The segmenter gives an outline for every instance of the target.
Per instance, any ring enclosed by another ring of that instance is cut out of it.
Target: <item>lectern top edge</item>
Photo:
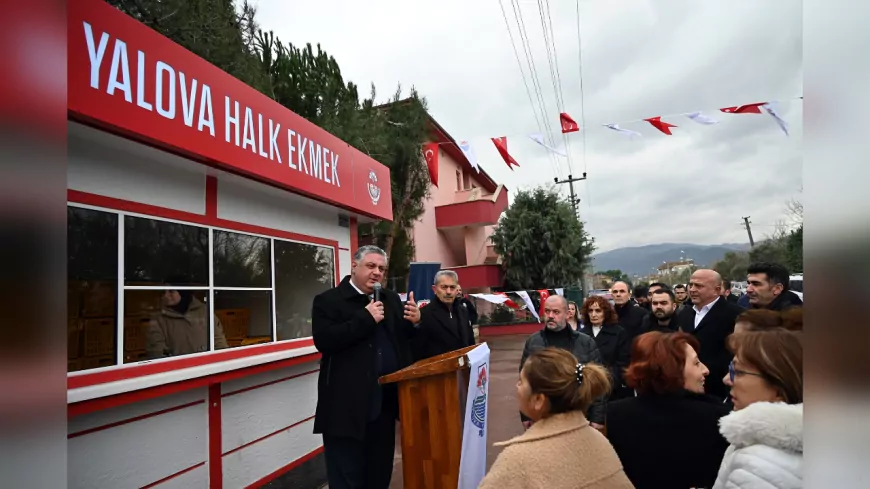
[[[436,356],[421,360],[403,369],[388,375],[383,376],[379,378],[379,383],[383,384],[392,383],[446,373],[469,368],[469,361],[466,354],[478,346],[477,344],[467,347],[449,352]]]

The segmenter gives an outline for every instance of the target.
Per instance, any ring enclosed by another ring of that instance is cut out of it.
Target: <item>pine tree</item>
[[[587,234],[582,223],[575,216],[572,206],[568,200],[560,196],[554,189],[539,187],[531,191],[520,191],[498,224],[491,238],[496,251],[504,258],[506,288],[522,290],[561,287],[576,284],[581,280],[594,248],[594,239]]]

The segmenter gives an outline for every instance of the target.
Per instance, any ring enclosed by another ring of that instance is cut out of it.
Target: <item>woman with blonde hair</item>
[[[572,301],[568,301],[568,312],[567,323],[573,330],[577,331],[581,324],[580,317],[580,312],[576,302]]]
[[[729,347],[736,354],[723,381],[730,387],[734,411],[720,420],[720,431],[730,444],[723,459],[714,489],[802,489],[803,427],[803,353],[801,333],[782,329],[747,332],[729,337]]]
[[[607,369],[595,364],[580,364],[570,352],[552,347],[534,352],[526,361],[517,384],[517,395],[521,412],[534,422],[523,435],[495,445],[505,447],[479,486],[484,489],[561,489],[627,489],[633,487],[623,471],[622,465],[609,442],[599,431],[591,427],[583,413],[595,399],[607,393],[610,387]]]

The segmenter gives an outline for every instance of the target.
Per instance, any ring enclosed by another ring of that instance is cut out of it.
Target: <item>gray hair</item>
[[[458,283],[458,276],[456,272],[451,270],[440,270],[434,275],[433,285],[438,285],[440,278],[445,276],[451,278]]]
[[[353,258],[354,262],[359,263],[366,255],[371,254],[377,254],[383,256],[386,262],[388,259],[386,252],[382,249],[376,246],[372,245],[363,245],[354,253]]]

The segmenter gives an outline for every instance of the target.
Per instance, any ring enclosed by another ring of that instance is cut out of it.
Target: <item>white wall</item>
[[[68,427],[68,480],[70,489],[122,489],[146,486],[200,464],[203,464],[155,486],[161,488],[208,488],[208,432],[207,389],[201,388],[70,418]],[[318,362],[313,362],[241,378],[221,384],[221,445],[224,489],[243,488],[307,455],[322,446],[322,436],[313,434],[313,418],[317,397]]]
[[[338,208],[277,188],[210,168],[193,161],[79,124],[69,122],[67,188],[99,195],[203,215],[205,211],[206,174],[218,177],[218,218],[337,241],[339,248],[349,249],[350,243],[350,228],[339,226],[339,215],[349,213]],[[341,276],[350,272],[350,254],[339,253],[335,260]]]
[[[229,489],[246,487],[266,475],[274,472],[320,447],[322,443],[322,436],[313,434],[313,416],[316,408],[318,367],[317,363],[309,363],[222,384],[222,441],[224,488]],[[252,390],[243,390],[255,385],[264,385]]]
[[[177,477],[183,481],[172,480],[173,484],[161,487],[179,487],[178,482],[185,482],[184,487],[208,487],[207,472],[208,448],[208,416],[205,389],[196,389],[139,403],[122,406],[80,416],[68,421],[68,485],[69,489],[135,489],[158,481],[201,463],[207,464]],[[197,403],[180,409],[172,409],[192,403]]]
[[[206,167],[188,161],[158,150],[70,122],[69,127],[67,176],[69,189],[199,214],[205,214],[205,183]]]

